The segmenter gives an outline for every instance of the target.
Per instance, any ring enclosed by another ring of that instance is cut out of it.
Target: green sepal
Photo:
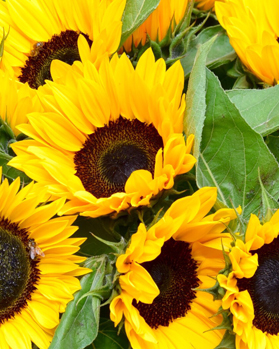
[[[193,68],[194,63],[197,52],[200,46],[205,44],[213,37],[217,35],[216,39],[209,52],[206,58],[206,64],[209,68],[214,69],[234,61],[236,57],[236,54],[234,50],[229,41],[229,39],[224,29],[219,25],[208,27],[201,30],[201,32],[197,35],[193,35],[190,32],[186,39],[187,41],[186,45],[187,47],[185,56],[181,59],[181,63],[184,71],[185,78],[189,79],[188,78]]]
[[[234,63],[234,64],[231,68],[227,70],[227,74],[228,76],[233,78],[237,78],[241,77],[245,75],[245,70],[244,72],[243,66],[239,58],[237,58]]]
[[[157,43],[159,44],[161,48],[163,48],[170,45],[172,37],[172,21],[167,31],[167,33],[165,37],[159,42]]]
[[[227,310],[223,310],[225,309],[220,308],[217,314],[214,315],[216,316],[221,314],[223,318],[223,319],[221,324],[209,330],[209,331],[216,330],[224,330],[224,329],[228,331],[233,331],[232,318],[232,314]]]
[[[235,335],[232,331],[228,330],[225,333],[223,338],[221,342],[215,349],[235,349]]]
[[[251,85],[247,79],[247,76],[245,75],[241,75],[243,76],[238,77],[234,84],[232,89],[248,89],[252,86]]]
[[[100,241],[104,244],[108,246],[117,254],[121,254],[125,251],[127,243],[126,243],[125,239],[121,236],[120,237],[120,241],[118,242],[113,242],[105,240],[97,236],[92,233],[91,233],[96,239]]]
[[[0,45],[0,58],[2,58],[4,51],[4,43],[7,38],[9,34],[10,28],[9,29],[7,34],[5,36],[5,30],[3,26],[3,35]]]
[[[182,32],[186,30],[190,25],[192,17],[192,13],[194,5],[194,0],[190,0],[188,3],[185,13],[183,17],[180,21],[175,27],[174,31],[174,35],[179,32]]]
[[[222,287],[220,285],[217,279],[218,278],[212,278],[216,280],[215,285],[210,288],[205,289],[201,289],[197,288],[196,290],[209,293],[212,295],[214,300],[221,300],[224,296],[226,292],[226,290]],[[222,245],[222,250],[225,263],[225,267],[220,271],[218,275],[222,274],[223,275],[228,276],[231,271],[231,265],[232,267],[231,261],[224,249],[223,242]]]
[[[263,82],[261,81],[254,75],[242,64],[241,60],[237,57],[234,64],[231,68],[227,70],[227,74],[229,77],[236,78],[236,81],[233,87],[233,89],[241,89],[258,88],[258,84],[264,86]]]
[[[220,286],[218,281],[216,279],[216,283],[212,287],[204,289],[197,288],[193,289],[196,291],[205,292],[211,294],[213,296],[213,300],[215,301],[217,300],[221,300],[223,297],[225,293],[224,289],[221,287]]]
[[[189,44],[192,38],[196,33],[202,29],[202,28],[207,21],[209,14],[202,23],[195,27],[194,28],[194,23],[186,28],[181,32],[180,32],[173,38],[169,48],[169,57],[166,61],[166,64],[169,65],[174,63],[178,60],[183,58],[188,50]]]
[[[157,42],[150,40],[149,39],[150,47],[151,47],[155,57],[155,60],[157,60],[161,58],[162,58],[163,54],[160,46]]]
[[[0,118],[0,166],[2,166],[2,175],[6,178],[11,182],[19,177],[22,184],[28,184],[31,180],[25,173],[12,167],[7,165],[8,163],[15,155],[10,145],[16,142],[16,138],[11,128],[6,121]]]

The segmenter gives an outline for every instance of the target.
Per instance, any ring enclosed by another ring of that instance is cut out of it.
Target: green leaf
[[[127,0],[126,6],[123,15],[122,20],[123,24],[122,29],[122,34],[120,48],[126,40],[148,17],[157,7],[159,4],[160,0]]]
[[[81,290],[76,293],[73,301],[69,303],[58,327],[56,330],[54,337],[49,349],[82,349],[91,344],[97,336],[99,327],[100,298],[89,296],[78,301],[84,294],[92,290],[100,288],[103,284],[105,277],[107,258],[105,255],[88,259],[85,263],[85,267],[92,269],[92,273],[84,276],[81,280]]]
[[[263,136],[265,136],[279,129],[279,85],[266,89],[258,90],[260,89],[244,90],[236,90],[226,91],[229,97],[239,110],[242,116],[246,121],[255,131],[259,133]]]
[[[268,147],[272,153],[275,157],[278,163],[279,161],[279,137],[277,136],[270,135],[266,137],[266,143]]]
[[[270,221],[270,220],[272,216],[279,207],[278,201],[267,191],[262,182],[260,176],[260,172],[259,175],[259,181],[261,186],[262,194],[262,202],[263,210],[262,214],[264,219],[262,219],[266,222]]]
[[[95,340],[92,345],[93,349],[129,349],[130,347],[129,341],[123,329],[121,330],[119,334],[118,333],[118,328],[115,328],[113,322],[108,319],[104,318],[100,318],[99,334]]]
[[[192,72],[189,80],[189,84],[187,93],[186,98],[186,112],[184,122],[184,131],[187,137],[191,134],[195,134],[194,148],[193,152],[195,157],[198,158],[200,144],[203,125],[205,116],[206,106],[205,98],[206,84],[206,69],[205,65],[207,56],[216,38],[216,36],[204,44],[199,47],[196,57]]]
[[[181,59],[181,63],[184,70],[185,77],[188,78],[192,69],[197,52],[200,45],[205,43],[209,40],[216,35],[218,35],[209,52],[206,59],[206,65],[212,69],[217,67],[221,65],[232,61],[236,58],[236,54],[234,50],[230,44],[229,39],[224,29],[220,25],[216,25],[218,26],[209,27],[201,31],[199,35],[194,37],[190,42],[186,55]]]
[[[233,207],[242,206],[243,216],[246,220],[252,212],[258,214],[262,206],[262,193],[261,186],[258,179],[258,171],[260,171],[262,183],[271,196],[278,200],[279,196],[279,169],[278,164],[274,157],[270,152],[260,135],[251,128],[242,117],[238,110],[230,100],[213,73],[207,70],[206,117],[203,130],[201,146],[197,169],[197,182],[199,187],[210,186],[216,186],[218,189],[218,199],[224,203],[227,207]]]
[[[227,330],[221,342],[215,349],[235,349],[235,333],[234,335],[231,331]]]

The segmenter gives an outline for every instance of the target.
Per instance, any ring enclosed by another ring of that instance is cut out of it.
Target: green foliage
[[[244,218],[248,219],[251,213],[258,213],[262,210],[263,199],[261,185],[258,176],[259,170],[262,184],[276,203],[279,198],[279,183],[277,179],[279,174],[278,164],[264,142],[262,137],[249,126],[245,120],[252,114],[245,98],[247,90],[228,92],[231,98],[236,95],[239,101],[245,101],[241,114],[222,88],[216,76],[205,68],[207,57],[214,44],[212,39],[201,46],[198,51],[190,78],[186,100],[187,108],[184,125],[185,134],[195,133],[194,156],[198,159],[196,175],[198,187],[213,186],[218,187],[218,201],[228,207],[235,207],[242,206]],[[267,115],[274,115],[277,102],[273,97],[270,108],[269,103],[265,103],[261,110],[263,120]],[[262,101],[267,99],[278,90],[274,88],[264,91],[255,91],[262,96]],[[253,94],[254,90],[248,93]]]
[[[190,77],[188,89],[186,97],[186,113],[184,121],[184,131],[187,136],[194,133],[195,137],[193,153],[196,158],[198,158],[202,131],[205,117],[206,105],[205,95],[206,85],[206,76],[205,67],[207,56],[213,44],[217,37],[213,37],[207,42],[199,47],[193,68],[192,73]]]
[[[278,97],[279,91],[279,85],[273,87],[265,89],[237,90],[232,90],[227,92],[229,97],[239,110],[241,114],[248,124],[257,132],[263,136],[265,136],[279,129],[279,101]]]
[[[215,26],[209,27],[202,30],[198,35],[193,37],[188,46],[186,55],[181,59],[181,63],[184,70],[185,78],[188,78],[192,70],[193,66],[198,50],[200,46],[209,42],[211,38],[217,35],[216,39],[212,45],[207,55],[205,64],[210,68],[213,69],[221,65],[223,65],[234,60],[236,56],[235,52],[231,45],[227,36],[223,28],[219,25]]]
[[[93,349],[129,349],[130,345],[125,333],[124,329],[121,330],[119,334],[118,333],[118,329],[114,327],[114,326],[113,322],[106,318],[101,318],[100,321],[99,329],[99,333],[97,337],[93,343],[92,346]]]
[[[161,0],[127,0],[126,6],[123,14],[122,21],[123,21],[122,32],[121,42],[119,47],[121,47],[126,40],[147,18],[157,7],[160,1]]]
[[[257,133],[247,124],[238,110],[230,100],[213,73],[207,70],[206,111],[206,116],[202,136],[200,155],[197,168],[197,182],[200,187],[211,185],[218,187],[218,197],[227,207],[236,207],[241,204],[243,211],[243,217],[248,218],[252,212],[258,214],[262,206],[261,186],[258,179],[258,171],[260,171],[262,182],[269,193],[278,201],[279,195],[279,184],[277,179],[279,174],[279,169],[278,164],[268,149],[261,136]]]
[[[233,331],[227,330],[221,342],[215,349],[235,349],[235,334],[231,332]]]
[[[268,147],[272,153],[275,157],[278,163],[279,161],[279,136],[277,135],[270,135],[266,137],[266,143]]]
[[[106,275],[108,260],[106,256],[101,256],[97,257],[93,257],[87,260],[84,266],[88,268],[92,269],[92,273],[84,276],[81,280],[81,290],[76,293],[73,301],[71,301],[67,307],[66,311],[63,315],[60,323],[56,331],[52,342],[49,349],[82,349],[91,344],[97,336],[99,328],[100,304],[103,298],[101,292],[98,297],[97,290],[101,288],[107,280]],[[94,290],[96,294],[83,297],[87,293]]]
[[[12,143],[16,142],[15,136],[12,130],[6,122],[0,119],[0,125],[1,123],[0,130],[0,166],[2,166],[2,175],[6,178],[11,182],[19,176],[22,184],[26,184],[30,182],[30,178],[23,173],[23,172],[16,169],[7,165],[10,160],[12,159],[15,154],[10,146]]]
[[[271,195],[268,191],[263,184],[259,172],[259,181],[261,186],[262,196],[262,212],[263,220],[267,222],[268,221],[270,220],[272,216],[279,207],[278,200],[277,202],[276,198]]]

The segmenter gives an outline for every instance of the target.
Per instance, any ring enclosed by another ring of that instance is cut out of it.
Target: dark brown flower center
[[[38,261],[37,257],[34,260],[30,258],[30,251],[28,233],[25,229],[19,229],[18,225],[10,222],[6,219],[1,219],[0,222],[0,324],[13,317],[27,306],[27,300],[30,300],[32,294],[36,288],[36,285],[40,277],[40,272],[37,267]]]
[[[113,194],[119,192],[124,192],[125,184],[130,175],[135,171],[140,169],[144,169],[154,173],[155,159],[158,150],[163,147],[163,142],[161,137],[155,128],[152,124],[148,125],[136,119],[130,120],[124,118],[120,116],[116,121],[112,121],[107,125],[98,129],[88,137],[81,150],[76,153],[74,159],[76,174],[82,182],[86,190],[98,198],[103,197],[109,197]]]
[[[238,280],[239,291],[248,290],[249,293],[253,302],[255,317],[253,321],[254,326],[255,326],[263,332],[266,332],[272,335],[277,335],[279,332],[279,239],[275,238],[272,243],[265,245],[258,250],[255,251],[258,255],[259,266],[256,272],[252,278],[245,278]]]
[[[55,59],[57,59],[71,65],[76,61],[81,61],[77,44],[79,33],[71,30],[66,30],[58,35],[54,35],[48,42],[40,42],[34,45],[34,47],[30,55],[21,71],[21,74],[18,79],[23,83],[28,82],[29,86],[35,89],[44,84],[45,84],[45,80],[52,80],[50,69],[51,62]],[[87,35],[83,34],[91,47],[92,42]]]
[[[150,274],[160,290],[160,294],[154,299],[152,304],[138,303],[134,299],[133,305],[139,310],[140,314],[151,328],[158,328],[158,326],[168,326],[170,322],[180,317],[184,317],[191,308],[191,304],[196,295],[194,288],[199,287],[199,281],[197,275],[197,262],[191,257],[191,250],[188,243],[181,241],[176,241],[171,238],[164,245],[160,254],[155,260],[141,264]]]

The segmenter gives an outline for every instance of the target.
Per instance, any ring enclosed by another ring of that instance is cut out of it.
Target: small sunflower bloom
[[[104,56],[113,54],[119,46],[122,26],[121,18],[127,0],[74,0],[70,1],[62,0],[21,0],[8,0],[0,3],[0,27],[4,29],[0,34],[0,40],[8,33],[7,37],[4,43],[4,52],[0,64],[0,68],[24,83],[28,82],[29,86],[35,89],[44,84],[46,80],[51,80],[50,66],[53,60],[59,60],[71,65],[74,61],[78,61],[89,58],[98,66]]]
[[[216,1],[215,4],[216,15],[220,23],[227,32],[231,44],[242,62],[250,72],[262,81],[270,85],[278,84],[279,79],[279,66],[277,57],[279,53],[279,28],[278,24],[279,8],[278,2],[270,0],[265,1],[243,0],[225,0],[224,2]]]
[[[130,52],[132,50],[132,46],[138,47],[141,43],[142,47],[147,42],[148,37],[153,41],[161,42],[166,36],[169,30],[173,30],[176,24],[178,24],[183,18],[185,14],[188,4],[189,0],[161,0],[158,6],[150,15],[133,33],[125,42],[123,46],[126,52]]]
[[[53,197],[66,197],[68,201],[60,212],[62,214],[80,213],[85,216],[96,217],[144,205],[149,205],[151,199],[162,191],[173,188],[175,176],[188,172],[194,166],[196,159],[190,154],[194,135],[189,136],[185,142],[183,131],[183,117],[185,109],[185,97],[182,93],[184,81],[183,70],[179,61],[166,71],[166,66],[163,58],[156,62],[151,48],[144,53],[135,70],[125,53],[119,59],[116,54],[112,60],[104,60],[98,71],[92,63],[88,61],[81,72],[68,68],[65,80],[66,85],[50,82],[38,92],[45,112],[28,114],[29,124],[19,126],[19,130],[33,139],[18,142],[11,146],[17,155],[8,164],[25,172],[29,177],[46,186]]]
[[[229,234],[223,232],[230,221],[236,218],[236,212],[232,209],[222,209],[211,215],[207,215],[217,199],[217,189],[204,187],[192,195],[178,200],[169,208],[164,217],[148,229],[141,223],[137,232],[132,236],[130,244],[124,254],[119,256],[116,263],[117,270],[120,274],[119,278],[120,294],[113,299],[110,306],[111,320],[117,325],[124,316],[125,329],[133,349],[150,348],[174,348],[179,349],[190,348],[205,348],[212,349],[216,347],[222,339],[224,331],[208,331],[222,322],[218,316],[213,316],[221,305],[221,301],[214,301],[209,293],[203,292],[198,289],[211,287],[214,282],[212,278],[217,275],[220,269],[224,267],[224,261],[222,251],[222,240],[225,245],[231,242]]]
[[[269,222],[261,224],[257,216],[251,215],[247,228],[244,242],[239,243],[231,249],[229,256],[232,263],[232,269],[228,276],[222,275],[218,275],[218,280],[221,286],[227,291],[222,301],[222,305],[223,309],[229,309],[233,316],[233,329],[236,334],[236,349],[243,349],[262,348],[260,349],[277,348],[279,345],[279,298],[278,294],[279,282],[279,260],[278,256],[279,242],[278,234],[279,232],[279,209],[272,217]]]
[[[72,216],[53,218],[63,205],[65,199],[60,199],[51,203],[42,205],[44,199],[45,191],[37,188],[37,184],[31,183],[19,191],[21,179],[17,178],[10,186],[6,178],[0,186],[0,302],[1,306],[0,313],[0,337],[1,349],[31,349],[31,342],[41,349],[48,349],[55,329],[59,323],[59,313],[64,312],[68,302],[73,299],[73,294],[81,288],[77,276],[87,273],[89,269],[79,267],[77,263],[84,261],[83,257],[72,255],[79,250],[79,246],[84,242],[84,238],[69,238],[79,228],[71,225],[77,217]]]

